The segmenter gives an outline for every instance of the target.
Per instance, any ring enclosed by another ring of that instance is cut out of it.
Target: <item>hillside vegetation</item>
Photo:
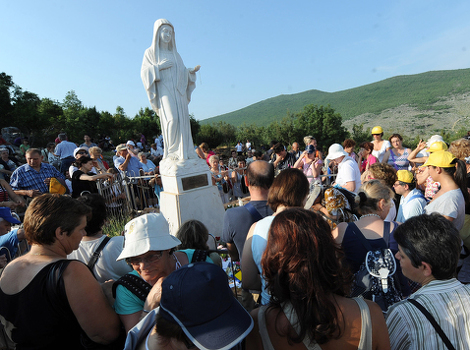
[[[316,90],[312,90],[290,95],[282,95],[264,100],[236,111],[201,121],[201,125],[222,121],[238,126],[244,123],[262,126],[281,119],[290,113],[297,113],[305,106],[310,104],[330,106],[337,112],[341,114],[346,126],[350,129],[352,121],[356,123],[373,124],[385,116],[392,122],[402,121],[407,129],[406,123],[411,121],[416,124],[411,133],[415,134],[421,131],[431,132],[442,127],[446,127],[470,116],[467,112],[470,98],[470,69],[426,72],[421,74],[395,77],[378,82],[347,90],[331,93]],[[434,124],[435,116],[439,116],[443,123]],[[408,108],[408,113],[403,113],[403,108]],[[452,102],[459,100],[458,107]],[[449,114],[450,120],[446,120],[446,114]]]

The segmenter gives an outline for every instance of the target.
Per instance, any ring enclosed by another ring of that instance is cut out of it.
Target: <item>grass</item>
[[[201,124],[209,124],[220,121],[224,121],[238,127],[244,123],[253,124],[260,126],[267,125],[274,121],[279,121],[290,113],[296,113],[302,110],[305,105],[312,104],[325,106],[329,105],[346,120],[365,113],[372,113],[377,114],[387,109],[407,104],[422,109],[444,110],[450,107],[445,105],[431,106],[435,103],[442,101],[443,97],[470,91],[470,69],[462,69],[446,71],[435,71],[414,75],[398,76],[374,83],[351,89],[330,93],[317,90],[311,90],[296,94],[288,95],[282,95],[264,100],[236,111],[200,121]]]
[[[123,231],[125,226],[132,218],[129,214],[128,216],[113,216],[109,218],[107,223],[103,226],[103,233],[109,237],[120,236]]]

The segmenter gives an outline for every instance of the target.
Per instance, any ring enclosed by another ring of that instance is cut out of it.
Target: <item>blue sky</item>
[[[189,110],[200,120],[236,110],[262,100],[282,94],[290,94],[312,89],[333,92],[371,83],[395,76],[421,73],[425,71],[470,68],[470,1],[358,1],[244,1],[145,0],[15,1],[0,0],[0,71],[12,76],[14,82],[24,89],[61,102],[69,90],[74,90],[84,105],[113,113],[117,106],[122,106],[128,116],[133,117],[141,107],[151,107],[139,76],[143,53],[151,44],[154,21],[162,17],[170,20],[175,28],[177,48],[187,68],[201,65]]]

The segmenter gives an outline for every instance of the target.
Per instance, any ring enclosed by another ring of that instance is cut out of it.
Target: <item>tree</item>
[[[230,124],[223,121],[219,121],[219,122],[214,125],[214,126],[219,132],[222,137],[223,141],[220,143],[224,142],[229,149],[231,145],[232,144],[236,143],[236,127]]]
[[[209,146],[210,148],[214,148],[217,147],[224,142],[224,137],[217,128],[213,126],[208,124],[203,124],[205,125],[202,125],[198,134],[196,135],[195,140],[196,144],[201,144],[199,143],[206,142]]]
[[[356,143],[358,145],[366,141],[370,141],[371,137],[369,128],[365,131],[364,132],[363,125],[365,124],[353,124],[351,137]]]
[[[299,137],[299,132],[303,131],[305,136],[310,135],[314,136],[320,148],[324,151],[333,143],[342,143],[344,139],[348,137],[349,133],[347,131],[342,125],[342,119],[340,114],[335,112],[329,105],[325,107],[311,104],[304,107],[303,111],[301,113],[297,114],[294,123],[294,127],[296,130],[296,137]]]
[[[15,122],[15,126],[17,127],[30,137],[32,136],[34,132],[38,132],[47,124],[47,119],[43,120],[42,116],[39,114],[38,109],[41,101],[37,95],[28,91],[24,91],[17,85],[14,86],[13,103],[13,110],[10,114],[11,118]]]
[[[150,137],[161,134],[160,120],[156,113],[150,108],[146,107],[145,109],[140,109],[138,114],[134,118],[131,122],[134,134],[136,137],[143,133]]]
[[[13,109],[11,101],[11,91],[14,85],[13,81],[11,76],[7,75],[3,72],[4,73],[0,73],[0,127],[5,127],[10,126],[5,123],[10,122],[8,118]]]
[[[190,120],[191,134],[194,142],[195,139],[197,134],[199,133],[201,126],[199,122],[195,119],[194,115],[190,114],[189,116]]]

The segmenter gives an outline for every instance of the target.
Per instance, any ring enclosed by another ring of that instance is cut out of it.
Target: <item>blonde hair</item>
[[[392,189],[384,184],[381,180],[374,179],[364,183],[359,190],[358,194],[355,199],[356,204],[358,212],[362,215],[377,212],[378,208],[378,204],[382,198],[388,203],[390,203],[394,197],[394,193]]]
[[[465,161],[465,158],[470,156],[470,140],[469,140],[462,138],[452,142],[448,150],[451,153],[457,158],[461,160]]]
[[[215,159],[217,159],[218,162],[220,158],[216,155],[211,155],[209,158],[209,164]]]
[[[309,135],[310,136],[305,136],[303,140],[306,146],[308,146],[312,140],[316,140],[315,139],[314,137]]]
[[[93,146],[88,149],[89,154],[102,154],[102,150],[101,148],[97,146]]]

